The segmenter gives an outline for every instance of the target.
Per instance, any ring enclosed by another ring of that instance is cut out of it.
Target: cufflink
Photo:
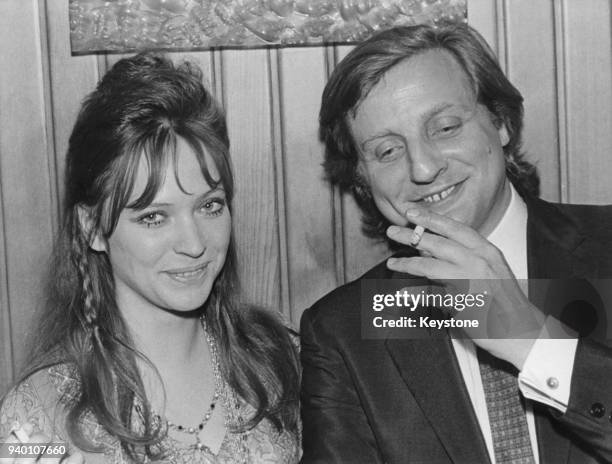
[[[553,390],[558,388],[559,386],[559,382],[557,378],[555,377],[549,377],[546,382],[548,387]]]

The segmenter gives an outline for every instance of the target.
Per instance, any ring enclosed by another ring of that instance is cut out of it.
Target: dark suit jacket
[[[490,463],[483,438],[449,339],[406,340],[402,339],[370,340],[361,338],[360,282],[357,280],[333,291],[304,313],[301,324],[303,377],[302,400],[304,463]],[[612,349],[606,344],[580,339],[575,361],[568,410],[564,414],[540,404],[534,403],[540,460],[543,464],[612,462]],[[537,200],[528,200],[528,269],[530,278],[612,277],[612,207],[557,205]],[[381,263],[361,278],[390,278],[392,273]],[[537,289],[530,288],[530,298],[538,301]],[[603,406],[606,412],[601,416],[601,408],[592,408],[596,402]]]

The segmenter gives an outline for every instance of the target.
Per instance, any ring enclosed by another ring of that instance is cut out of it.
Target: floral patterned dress
[[[178,464],[187,464],[298,463],[301,454],[299,437],[285,431],[279,433],[269,421],[263,420],[254,428],[244,433],[234,433],[229,426],[249,417],[252,409],[249,405],[236,400],[236,396],[224,380],[220,387],[221,399],[225,405],[227,431],[219,451],[215,455],[209,448],[197,449],[193,446],[189,447],[167,435],[160,444],[165,456],[160,462]],[[15,424],[22,424],[29,421],[34,427],[36,432],[42,432],[56,442],[66,443],[70,451],[75,452],[76,448],[71,444],[65,429],[65,406],[74,399],[79,387],[79,381],[74,368],[67,364],[60,364],[36,373],[9,392],[4,400],[0,414],[0,437],[6,437]],[[104,450],[99,453],[83,453],[88,464],[126,464],[132,462],[121,448],[117,439],[106,432],[97,422],[91,413],[82,418],[84,429],[88,438]]]

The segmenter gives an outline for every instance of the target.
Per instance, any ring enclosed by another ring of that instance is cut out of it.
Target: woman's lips
[[[209,263],[205,263],[201,265],[164,271],[170,278],[179,282],[184,283],[188,283],[198,281],[206,274]]]

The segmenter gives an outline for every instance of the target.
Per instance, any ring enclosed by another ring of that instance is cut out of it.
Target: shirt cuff
[[[539,337],[534,343],[518,376],[519,387],[524,396],[529,399],[546,405],[565,413],[569,402],[571,380],[578,341],[577,337],[567,338],[569,330],[557,320],[548,316]],[[560,333],[564,338],[551,338]]]

